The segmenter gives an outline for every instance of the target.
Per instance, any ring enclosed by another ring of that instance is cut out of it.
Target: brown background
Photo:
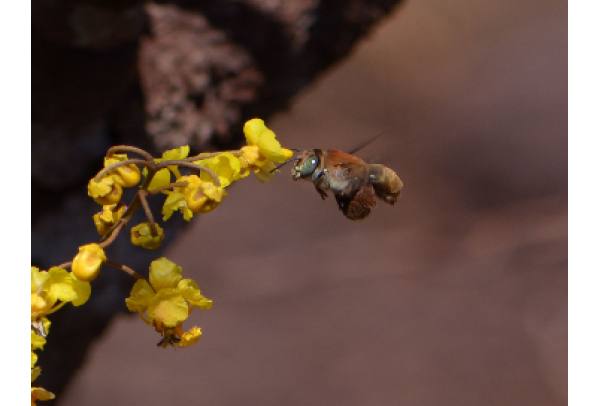
[[[349,149],[384,129],[387,134],[359,154],[362,158],[391,166],[405,182],[405,191],[396,207],[380,204],[366,221],[352,223],[341,215],[332,197],[323,203],[309,182],[292,182],[287,167],[267,186],[250,178],[230,188],[228,198],[216,212],[198,218],[166,256],[184,267],[184,276],[196,278],[205,294],[216,302],[213,310],[193,313],[186,326],[200,325],[205,333],[198,345],[177,351],[155,347],[160,337],[135,317],[119,317],[91,354],[86,365],[59,402],[65,405],[151,404],[256,405],[566,405],[567,399],[567,1],[518,1],[467,0],[460,2],[408,1],[344,62],[298,99],[290,112],[268,122],[286,147]]]

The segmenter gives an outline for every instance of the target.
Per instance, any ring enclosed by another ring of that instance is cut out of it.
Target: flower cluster
[[[248,145],[242,148],[243,155],[240,158],[241,166],[244,171],[248,170],[253,171],[260,182],[268,182],[273,179],[275,166],[274,162],[282,163],[291,158],[293,154],[293,151],[281,147],[280,143],[275,139],[275,134],[264,125],[264,121],[260,119],[252,119],[245,123],[244,132]]]
[[[88,195],[94,199],[99,205],[112,205],[117,203],[121,200],[123,189],[135,186],[139,183],[141,176],[139,168],[134,163],[128,163],[128,158],[126,154],[115,154],[104,159],[104,166],[107,172],[99,179],[93,178],[88,185]]]
[[[79,307],[89,299],[91,292],[90,282],[97,278],[104,264],[126,272],[137,279],[126,302],[128,309],[139,314],[143,321],[154,328],[162,337],[158,345],[164,347],[171,346],[186,347],[196,343],[202,334],[201,329],[195,326],[184,333],[182,325],[194,308],[212,309],[212,301],[203,296],[196,282],[190,279],[182,279],[182,268],[165,258],[152,261],[148,281],[128,266],[108,260],[105,250],[128,224],[136,211],[142,208],[147,220],[131,228],[130,239],[133,244],[148,249],[159,248],[164,238],[164,230],[156,222],[147,199],[155,196],[165,197],[162,207],[162,221],[168,221],[175,212],[180,212],[185,220],[190,221],[195,214],[202,214],[214,211],[228,195],[227,188],[234,182],[246,177],[253,171],[260,182],[268,182],[274,177],[275,163],[283,163],[293,155],[292,151],[281,147],[274,134],[260,119],[252,119],[246,123],[243,130],[248,144],[239,150],[201,154],[189,157],[191,147],[185,146],[164,152],[160,158],[154,158],[147,152],[136,147],[118,146],[109,149],[104,160],[104,167],[88,184],[88,194],[98,204],[102,206],[102,210],[93,216],[93,221],[101,238],[101,242],[82,245],[72,261],[44,271],[31,267],[31,378],[33,382],[41,372],[35,351],[43,350],[50,326],[48,316],[69,303]],[[38,387],[31,387],[32,401],[54,399],[54,394]],[[126,206],[122,201],[124,189],[139,185],[143,175],[143,181],[133,199]],[[131,160],[126,153],[142,156]]]

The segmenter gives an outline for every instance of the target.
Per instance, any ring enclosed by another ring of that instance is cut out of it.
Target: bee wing
[[[350,151],[348,153],[353,154],[364,148],[368,146],[380,137],[386,132],[384,130],[376,135],[367,140],[361,144]]]

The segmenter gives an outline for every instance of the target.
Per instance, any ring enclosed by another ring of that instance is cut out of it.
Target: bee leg
[[[316,185],[315,184],[315,188],[320,195],[322,199],[323,200],[324,200],[328,197],[327,193]]]

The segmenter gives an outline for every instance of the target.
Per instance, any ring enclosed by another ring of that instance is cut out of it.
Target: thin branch
[[[116,224],[109,231],[98,245],[103,249],[105,248],[113,242],[114,242],[120,231],[127,224],[129,219],[122,217],[117,224]]]
[[[129,160],[121,161],[104,168],[96,175],[95,174],[94,181],[99,182],[106,174],[119,167],[127,165],[134,164],[148,167],[149,168],[153,168],[155,164],[151,162],[145,160],[135,159],[131,159]]]
[[[144,279],[144,278],[131,268],[125,265],[121,264],[112,261],[106,260],[105,264],[110,266],[121,270],[125,272],[138,280],[140,280]]]
[[[139,193],[139,197],[140,199],[141,205],[145,213],[150,225],[152,236],[157,236],[158,232],[156,224],[151,210],[148,204],[146,197],[148,194],[148,192],[144,190],[141,190],[137,193]]]
[[[145,158],[149,161],[153,161],[154,157],[150,154],[144,150],[132,146],[122,145],[117,145],[119,146],[114,146],[110,148],[107,152],[107,156],[109,157],[116,153],[120,151],[125,152],[137,153]]]
[[[175,182],[156,188],[157,189],[148,190],[147,193],[148,196],[152,196],[157,194],[165,190],[174,189],[172,188],[179,187],[185,187],[190,183],[187,181],[183,181],[179,182]]]

